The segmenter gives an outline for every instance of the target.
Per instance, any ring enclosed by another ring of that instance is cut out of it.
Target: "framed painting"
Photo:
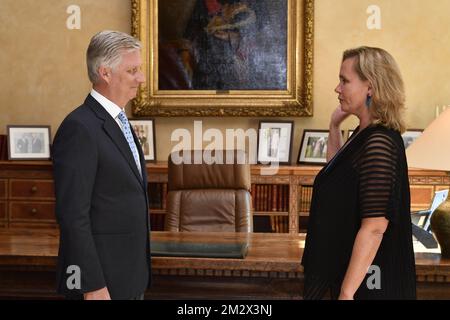
[[[267,116],[292,117],[313,116],[313,34],[314,0],[162,0],[132,0],[132,34],[142,42],[143,71],[146,75],[146,83],[140,86],[137,97],[133,101],[133,113],[135,117],[158,116]]]

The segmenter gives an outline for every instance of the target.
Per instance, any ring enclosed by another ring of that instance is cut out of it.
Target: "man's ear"
[[[98,71],[100,78],[104,81],[109,84],[111,80],[111,68],[106,67],[102,65],[102,66],[99,67]]]

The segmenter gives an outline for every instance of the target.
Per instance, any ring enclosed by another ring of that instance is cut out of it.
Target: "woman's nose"
[[[339,94],[341,93],[340,84],[339,84],[335,87],[334,91]]]

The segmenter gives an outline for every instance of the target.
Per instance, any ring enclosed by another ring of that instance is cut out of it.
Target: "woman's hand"
[[[330,122],[330,127],[338,128],[343,121],[350,116],[350,113],[346,112],[342,110],[341,105],[338,105],[338,106],[332,114]]]

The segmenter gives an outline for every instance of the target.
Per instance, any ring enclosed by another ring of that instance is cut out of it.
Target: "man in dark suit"
[[[139,85],[145,81],[141,70],[140,43],[134,38],[121,32],[103,31],[92,38],[87,51],[88,76],[94,87],[83,104],[68,115],[62,123],[55,137],[53,148],[53,156],[57,219],[60,226],[60,242],[58,262],[58,292],[73,298],[96,299],[141,299],[150,282],[150,254],[147,181],[144,157],[138,140],[130,126],[123,108],[136,94]]]

